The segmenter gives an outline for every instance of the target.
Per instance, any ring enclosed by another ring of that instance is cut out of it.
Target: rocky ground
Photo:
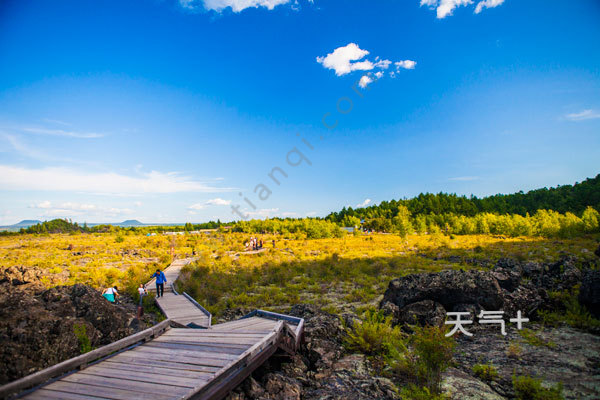
[[[535,317],[537,310],[557,308],[547,292],[572,289],[575,285],[580,286],[579,301],[598,317],[599,283],[598,265],[582,264],[575,259],[567,257],[553,264],[524,263],[511,260],[501,260],[489,271],[446,271],[434,274],[415,274],[392,281],[381,303],[381,308],[394,316],[394,323],[405,326],[414,323],[443,325],[447,311],[471,311],[474,321],[481,310],[505,310],[507,320],[514,317],[519,309],[532,320],[523,324],[529,337],[507,322],[507,336],[501,335],[499,326],[474,324],[467,327],[473,336],[458,335],[454,366],[445,372],[443,386],[452,399],[511,399],[515,394],[512,385],[512,374],[541,377],[546,385],[563,384],[565,399],[600,399],[600,338],[597,331],[585,332],[562,325],[555,327],[543,327]],[[306,338],[302,350],[292,358],[282,355],[273,358],[260,368],[229,396],[228,400],[270,399],[293,400],[298,399],[399,399],[397,385],[379,375],[364,355],[347,353],[342,345],[344,332],[340,318],[308,305],[297,305],[289,313],[306,319]],[[494,364],[499,377],[490,382],[482,380],[473,373],[474,364]],[[248,310],[233,310],[225,318],[232,319],[241,315]],[[357,316],[344,314],[343,319],[349,320]]]
[[[37,269],[11,267],[0,272],[0,351],[0,385],[81,354],[81,343],[75,333],[76,325],[83,326],[92,348],[100,347],[142,330],[156,323],[151,316],[145,316],[141,321],[136,318],[136,306],[125,297],[120,305],[114,305],[106,301],[97,290],[85,285],[61,286],[46,290],[39,282],[43,273]]]
[[[523,324],[529,337],[507,322],[507,336],[501,335],[498,325],[485,326],[475,323],[466,327],[474,336],[456,335],[457,345],[454,366],[445,372],[443,386],[453,399],[513,399],[512,374],[529,374],[543,378],[546,385],[563,382],[565,399],[600,399],[600,337],[597,329],[586,332],[566,326],[544,327],[536,319],[537,311],[561,309],[551,293],[579,287],[579,302],[597,316],[600,310],[600,272],[597,264],[566,257],[555,263],[547,264],[502,260],[483,271],[445,271],[433,274],[413,274],[392,281],[379,306],[393,317],[394,322],[409,330],[408,323],[442,325],[449,311],[468,311],[476,322],[480,310],[505,310],[505,319],[513,318],[519,309],[532,320]],[[134,304],[112,305],[102,299],[96,290],[83,285],[45,289],[39,285],[40,271],[11,268],[0,273],[0,361],[5,367],[0,372],[0,384],[80,354],[80,344],[74,333],[74,324],[84,324],[93,348],[104,345],[146,327],[152,320],[136,321]],[[293,356],[278,353],[256,371],[228,396],[228,400],[363,399],[399,399],[398,388],[403,384],[384,378],[364,355],[348,353],[342,344],[345,334],[342,319],[349,323],[358,316],[351,314],[340,316],[330,314],[313,305],[297,305],[287,312],[305,319],[305,340],[300,352]],[[473,365],[488,363],[495,365],[499,376],[490,383],[473,374]],[[222,316],[223,320],[235,319],[252,310],[234,309]]]

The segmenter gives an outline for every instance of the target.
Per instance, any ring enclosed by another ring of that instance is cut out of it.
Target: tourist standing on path
[[[157,268],[156,272],[152,276],[152,278],[156,278],[156,286],[157,298],[163,296],[164,292],[164,285],[167,281],[167,280],[163,272],[158,269]]]

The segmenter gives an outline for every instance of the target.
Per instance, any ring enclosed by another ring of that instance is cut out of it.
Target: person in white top
[[[143,306],[142,305],[143,296],[147,295],[147,292],[144,285],[142,284],[140,284],[138,289],[139,297],[139,306]]]
[[[112,303],[116,303],[118,299],[119,294],[116,286],[112,287],[110,287],[105,289],[102,293],[102,296]]]

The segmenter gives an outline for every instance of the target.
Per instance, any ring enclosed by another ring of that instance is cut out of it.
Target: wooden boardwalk
[[[181,268],[194,260],[192,259],[184,259],[180,260],[176,260],[167,268],[163,271],[168,282],[164,285],[164,293],[162,297],[156,299],[156,303],[163,313],[175,323],[194,328],[208,328],[211,324],[211,314],[186,294],[179,294],[175,288],[174,284],[180,273]],[[153,279],[145,285],[149,292],[155,292],[156,288],[155,279]]]
[[[27,399],[112,399],[116,400],[147,399],[165,400],[170,399],[222,399],[278,349],[291,353],[297,350],[302,338],[304,321],[299,318],[257,310],[238,320],[211,326],[209,317],[202,329],[182,328],[183,322],[191,321],[188,326],[197,326],[202,320],[191,317],[193,308],[199,308],[190,297],[175,292],[164,295],[165,302],[161,306],[169,319],[144,331],[0,387],[0,398],[17,397]],[[172,265],[180,269],[185,259]]]

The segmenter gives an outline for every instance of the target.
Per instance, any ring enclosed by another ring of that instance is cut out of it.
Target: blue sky
[[[65,217],[82,222],[113,222],[134,218],[146,222],[194,222],[275,216],[322,216],[339,208],[440,191],[479,196],[572,183],[600,173],[600,3],[594,0],[566,1],[466,0],[205,0],[55,1],[3,0],[0,9],[0,224],[14,223],[22,219]]]

